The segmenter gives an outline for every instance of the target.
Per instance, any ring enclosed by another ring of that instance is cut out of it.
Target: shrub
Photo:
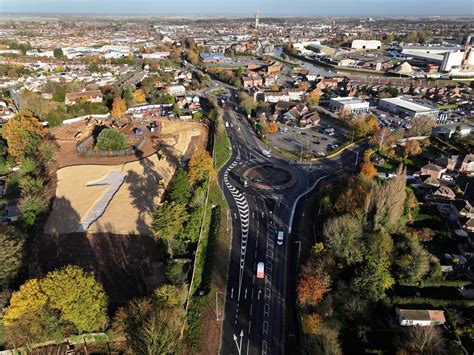
[[[105,128],[107,129],[102,130],[99,135],[97,139],[96,147],[101,150],[108,150],[117,151],[122,150],[126,148],[126,138],[124,134],[120,132],[110,128]]]

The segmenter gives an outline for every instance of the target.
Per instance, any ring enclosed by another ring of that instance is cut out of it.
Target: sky
[[[262,17],[269,16],[398,16],[468,15],[474,16],[474,0],[237,0],[94,0],[0,0],[0,15],[13,13],[24,14],[62,14],[66,15],[83,14],[110,15],[188,16],[253,16],[258,9]]]

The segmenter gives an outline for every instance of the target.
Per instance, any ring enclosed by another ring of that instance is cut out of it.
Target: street
[[[310,164],[298,164],[276,156],[266,157],[261,151],[267,147],[256,136],[246,118],[233,110],[237,104],[231,101],[224,113],[224,118],[234,154],[218,175],[218,181],[229,204],[232,221],[232,241],[228,275],[221,350],[222,354],[285,354],[286,320],[287,311],[293,312],[294,305],[287,306],[287,293],[290,276],[293,283],[299,260],[289,260],[290,248],[298,249],[297,236],[292,234],[292,223],[297,203],[308,192],[316,188],[323,179],[339,173],[344,169],[354,169],[356,165],[357,150],[361,150],[360,146],[344,152],[333,159],[327,159]],[[283,169],[291,174],[293,183],[282,188],[259,188],[258,186],[266,183],[271,186],[272,182],[259,181],[259,184],[251,183],[245,188],[239,178],[251,168],[268,165]],[[264,262],[264,277],[260,280],[256,274],[258,262]],[[276,245],[277,231],[284,231],[284,240],[282,245]]]

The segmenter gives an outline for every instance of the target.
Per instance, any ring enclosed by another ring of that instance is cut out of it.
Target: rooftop
[[[342,104],[362,104],[367,102],[357,97],[338,97],[336,98],[331,98],[331,100],[336,101]]]
[[[380,101],[383,101],[388,102],[408,110],[415,112],[430,112],[435,110],[437,109],[427,104],[423,104],[418,102],[416,102],[411,99],[404,96],[399,96],[399,97],[380,99]]]

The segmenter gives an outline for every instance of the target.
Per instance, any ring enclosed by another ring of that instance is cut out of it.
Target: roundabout
[[[244,172],[243,177],[247,179],[248,185],[256,188],[265,190],[276,189],[283,190],[288,188],[294,185],[297,181],[297,177],[290,171],[282,167],[277,166],[268,164],[251,167]]]

